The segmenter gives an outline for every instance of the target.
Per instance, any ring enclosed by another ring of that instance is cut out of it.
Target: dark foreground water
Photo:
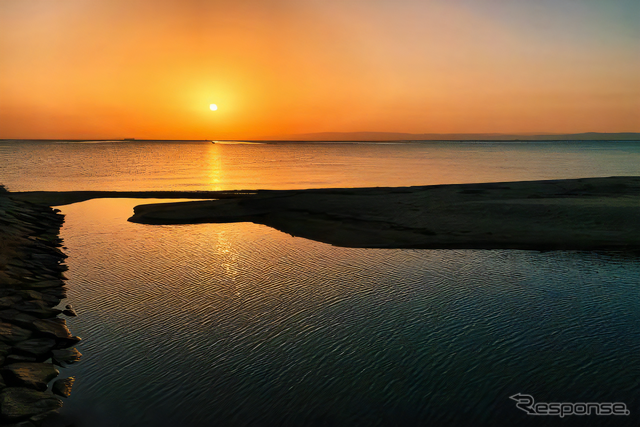
[[[572,417],[582,425],[634,425],[640,413],[640,259],[608,253],[453,250],[391,250],[339,248],[294,237],[256,224],[209,224],[170,226],[149,226],[125,222],[135,204],[149,201],[95,200],[62,208],[67,217],[62,235],[68,248],[70,298],[81,316],[68,322],[73,332],[85,338],[79,347],[84,361],[63,373],[77,376],[74,392],[62,412],[79,426],[113,426],[432,425],[538,425],[570,420],[526,416],[508,397],[521,392],[545,402],[624,402],[632,413],[629,417]]]

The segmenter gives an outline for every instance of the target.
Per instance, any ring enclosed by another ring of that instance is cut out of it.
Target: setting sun
[[[0,124],[0,138],[39,138],[106,139],[133,136],[149,139],[298,139],[310,133],[386,132],[420,134],[513,133],[640,132],[637,39],[637,1],[557,0],[551,2],[507,1],[381,0],[371,3],[358,0],[302,1],[273,0],[268,2],[241,0],[236,2],[188,0],[65,0],[59,8],[47,0],[0,0]]]

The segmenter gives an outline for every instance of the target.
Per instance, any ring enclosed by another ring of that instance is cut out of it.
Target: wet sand
[[[130,221],[148,224],[171,224],[248,221],[267,225],[287,233],[339,246],[367,248],[500,248],[548,250],[567,249],[589,250],[598,249],[635,250],[640,249],[640,177],[584,178],[583,179],[391,188],[305,190],[301,191],[260,191],[246,197],[211,201],[145,205],[136,207]]]
[[[546,250],[640,250],[640,177],[611,177],[560,180],[383,188],[201,192],[54,192],[13,193],[14,197],[59,205],[98,197],[215,198],[219,200],[139,205],[129,221],[147,224],[174,224],[240,222],[251,222],[268,225],[289,234],[344,247],[375,248],[468,248],[489,249],[500,248]]]
[[[76,203],[98,198],[144,198],[167,199],[214,199],[237,198],[255,194],[255,191],[126,191],[63,191],[59,192],[55,191],[31,191],[27,192],[10,192],[13,199],[52,206],[59,206]]]

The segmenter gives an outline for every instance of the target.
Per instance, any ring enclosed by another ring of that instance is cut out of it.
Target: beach
[[[154,198],[217,199],[202,201],[138,205],[129,221],[146,224],[169,224],[251,222],[267,225],[292,235],[344,247],[411,248],[436,249],[458,248],[477,249],[586,250],[604,249],[640,250],[640,176],[559,180],[379,188],[231,191],[104,192],[98,191],[56,192],[26,192],[14,194],[18,199],[43,202],[53,205],[62,205],[98,198]]]
[[[138,206],[129,221],[148,224],[175,224],[217,222],[251,222],[268,225],[289,234],[344,247],[411,248],[438,248],[564,250],[594,250],[599,249],[640,250],[640,177],[610,177],[581,179],[389,188],[307,190],[303,191],[262,191],[219,200]]]

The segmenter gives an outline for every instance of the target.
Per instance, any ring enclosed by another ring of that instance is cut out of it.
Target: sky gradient
[[[636,0],[258,0],[214,1],[194,0],[1,0],[0,5],[0,138],[73,138],[258,139],[304,133],[366,131],[424,133],[521,133],[640,132],[640,3]],[[212,102],[220,108],[214,112],[208,108]]]

